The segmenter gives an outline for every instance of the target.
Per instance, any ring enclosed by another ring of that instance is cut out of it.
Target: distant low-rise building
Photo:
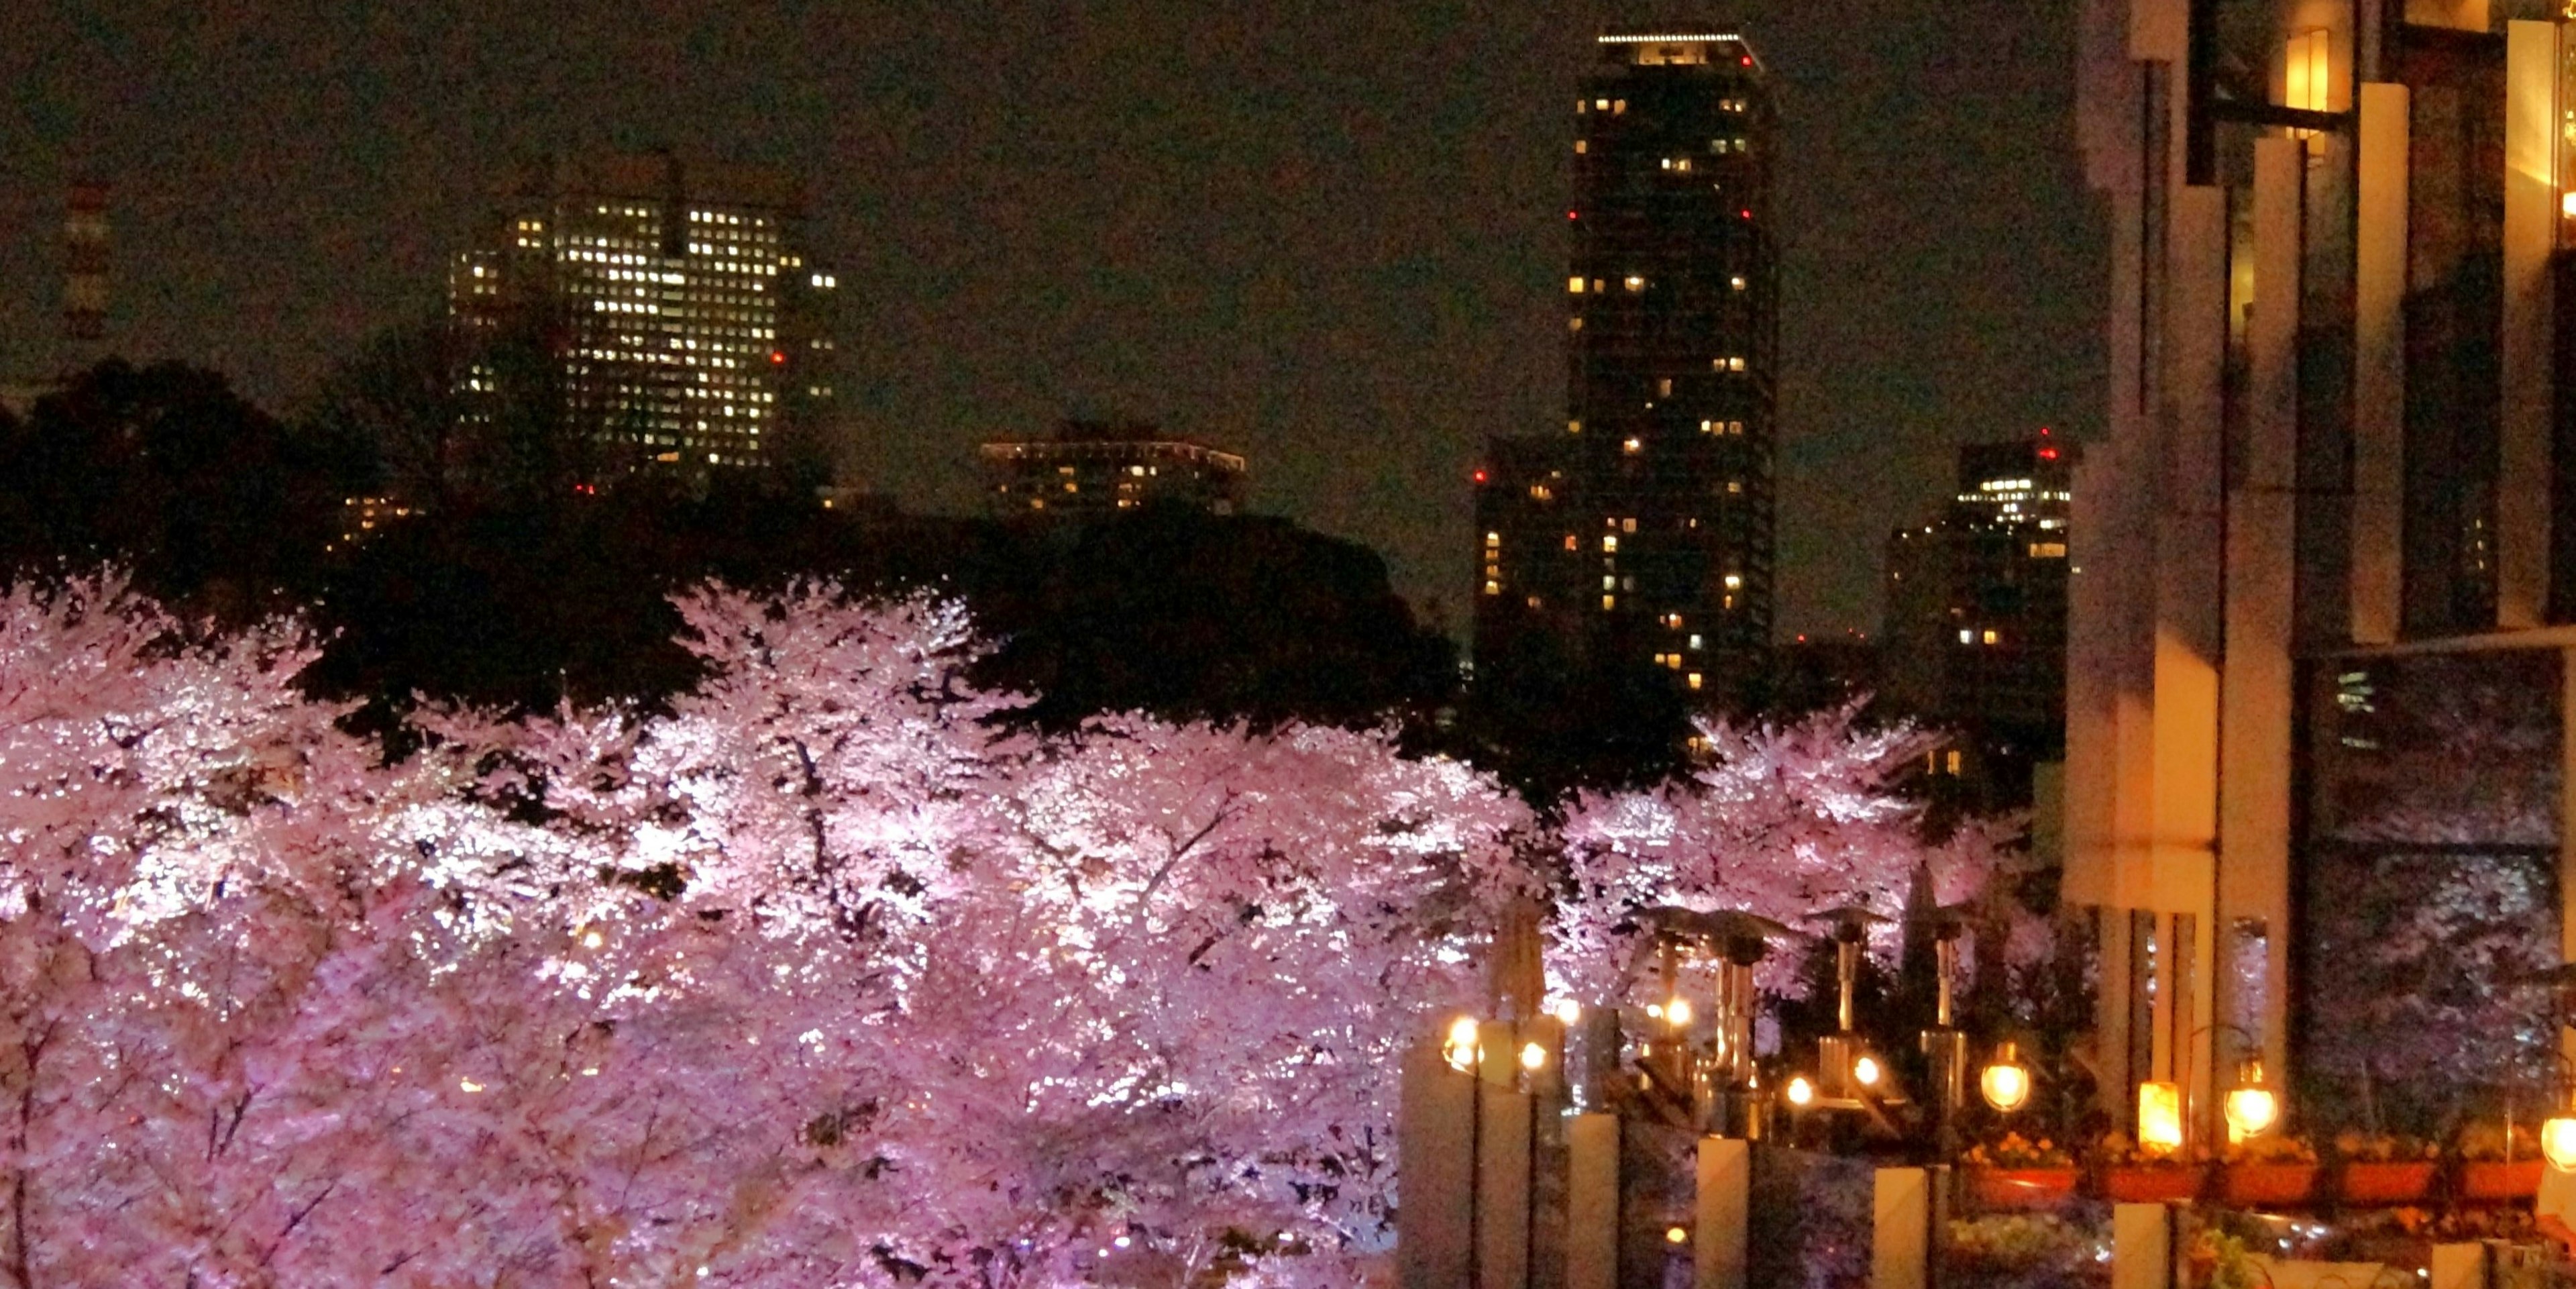
[[[1179,505],[1223,516],[1242,510],[1248,478],[1245,457],[1165,434],[1148,423],[1074,420],[1061,424],[1051,438],[986,442],[981,449],[989,510],[997,519],[1090,518],[1157,505]]]

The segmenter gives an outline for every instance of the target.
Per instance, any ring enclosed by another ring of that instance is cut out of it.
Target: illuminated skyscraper
[[[1543,632],[1552,651],[1611,667],[1630,661],[1669,669],[1676,684],[1713,703],[1742,699],[1766,671],[1773,611],[1773,465],[1777,304],[1775,248],[1769,222],[1774,111],[1764,69],[1744,39],[1710,24],[1606,32],[1596,41],[1601,63],[1573,100],[1571,244],[1564,294],[1569,360],[1567,419],[1562,433],[1495,440],[1478,483],[1479,569],[1475,642],[1481,667]]]
[[[521,171],[505,185],[485,234],[452,264],[451,313],[474,334],[497,340],[516,329],[550,358],[546,397],[586,443],[596,472],[610,475],[648,466],[743,467],[776,462],[782,441],[827,420],[834,402],[834,339],[827,319],[837,277],[809,260],[799,243],[803,210],[801,187],[781,174],[747,167],[692,165],[657,154],[582,158]],[[478,357],[461,378],[475,415],[493,415],[526,376]]]
[[[1245,458],[1170,435],[1150,423],[1072,420],[1059,425],[1052,438],[988,442],[981,445],[988,508],[993,517],[1009,520],[1093,518],[1156,506],[1175,505],[1223,516],[1240,512],[1248,482]]]

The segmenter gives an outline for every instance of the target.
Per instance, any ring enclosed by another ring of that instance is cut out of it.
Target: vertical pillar
[[[1450,1068],[1436,1043],[1423,1043],[1406,1053],[1399,1102],[1398,1151],[1402,1198],[1397,1214],[1399,1280],[1404,1289],[1454,1289],[1472,1283],[1478,1080]]]
[[[1751,1146],[1747,1140],[1705,1136],[1698,1144],[1693,1289],[1746,1289],[1749,1246],[1749,1199],[1751,1180]]]
[[[2435,1244],[2431,1250],[2427,1289],[2489,1289],[2489,1249],[2482,1243]]]
[[[1883,1168],[1875,1171],[1871,1289],[1931,1289],[1933,1195],[1928,1171],[1921,1168]]]
[[[2403,302],[2406,287],[2409,201],[2410,97],[2405,85],[2362,84],[2358,98],[2358,174],[2356,224],[2354,419],[2351,538],[2351,635],[2357,645],[2394,642],[2401,622],[2404,398],[2405,387]]]
[[[1475,1257],[1477,1289],[1528,1289],[1530,1276],[1532,1148],[1532,1098],[1507,1086],[1481,1080],[1477,1086],[1478,1122],[1475,1157]]]
[[[2560,653],[2561,677],[2559,712],[2561,724],[2561,799],[2559,803],[2558,870],[2559,877],[2562,961],[2576,962],[2576,648]],[[2572,1060],[2576,1060],[2576,1029],[2562,1029],[2560,1048]]]
[[[2211,986],[2226,989],[2232,973],[2214,968],[2235,950],[2237,919],[2256,919],[2272,930],[2288,925],[2292,735],[2295,476],[2299,428],[2298,357],[2306,152],[2302,139],[2264,138],[2254,141],[2252,314],[2246,331],[2246,391],[2242,446],[2227,494],[2224,600],[2225,662],[2220,694],[2218,883],[2216,915],[2196,929],[2212,941]],[[2274,1015],[2258,1017],[2268,1054],[2281,1027]],[[2232,999],[2220,998],[2198,1024],[2230,1014]],[[2203,1051],[2189,1075],[2196,1083],[2215,1052]],[[2274,1009],[2281,990],[2263,990],[2267,1011]]]
[[[2555,339],[2549,267],[2559,216],[2556,172],[2558,28],[2553,22],[2517,20],[2507,31],[2502,244],[2501,413],[2496,501],[2498,625],[2508,629],[2534,627],[2545,622],[2549,584],[2552,437],[2551,372]]]
[[[1592,1113],[1573,1116],[1567,1121],[1568,1181],[1565,1289],[1616,1289],[1619,1278],[1621,1125],[1616,1114]]]
[[[2172,1210],[2161,1204],[2122,1204],[2113,1206],[2113,1258],[2110,1289],[2171,1289],[2174,1283]]]

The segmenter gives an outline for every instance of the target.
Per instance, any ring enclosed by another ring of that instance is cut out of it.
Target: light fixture
[[[1686,999],[1676,997],[1664,1006],[1664,1018],[1676,1028],[1685,1027],[1691,1023],[1693,1013],[1691,1006]]]
[[[2021,1063],[2015,1043],[2008,1040],[1999,1044],[1993,1060],[1980,1072],[1979,1089],[1989,1105],[1999,1112],[2009,1114],[2027,1104],[2032,1091],[2032,1078],[2029,1069]]]
[[[2231,1141],[2243,1141],[2263,1134],[2277,1122],[2279,1115],[2278,1097],[2264,1083],[2260,1060],[2249,1059],[2242,1063],[2237,1084],[2226,1093],[2223,1102],[2223,1113],[2229,1127]]]
[[[1667,1229],[1665,1236],[1667,1243],[1678,1246],[1688,1242],[1688,1231],[1682,1226],[1672,1226]]]
[[[1815,1098],[1815,1088],[1812,1082],[1804,1075],[1793,1076],[1785,1088],[1783,1093],[1792,1106],[1802,1108],[1811,1104]]]
[[[1535,1072],[1546,1066],[1548,1056],[1547,1049],[1540,1043],[1534,1041],[1524,1044],[1519,1053],[1519,1061],[1524,1070]]]
[[[1880,1081],[1884,1072],[1879,1062],[1873,1056],[1863,1055],[1856,1058],[1852,1066],[1852,1075],[1855,1081],[1863,1087],[1875,1087]]]
[[[2576,1103],[2563,1103],[2561,1108],[2541,1125],[2539,1139],[2542,1152],[2550,1167],[2562,1172],[2576,1172]]]
[[[1549,1009],[1551,1014],[1562,1024],[1572,1026],[1579,1022],[1582,1012],[1581,1005],[1571,998],[1560,1000]]]
[[[1444,1056],[1450,1066],[1461,1072],[1471,1072],[1476,1065],[1479,1053],[1479,1023],[1474,1017],[1462,1016],[1450,1023],[1444,1045]]]
[[[2163,1156],[2179,1151],[2184,1143],[2184,1131],[2181,1086],[2173,1081],[2148,1081],[2138,1085],[2137,1134],[2140,1148],[2150,1155]]]

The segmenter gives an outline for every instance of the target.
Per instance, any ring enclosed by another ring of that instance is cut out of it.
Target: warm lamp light
[[[2137,1131],[2140,1148],[2150,1154],[2163,1155],[2179,1151],[2184,1143],[2183,1097],[2180,1084],[2169,1081],[2152,1081],[2139,1084]]]
[[[1792,1106],[1802,1108],[1812,1103],[1815,1097],[1815,1089],[1813,1084],[1804,1074],[1791,1078],[1784,1090],[1785,1096]]]
[[[1852,1067],[1852,1074],[1855,1081],[1863,1087],[1876,1087],[1884,1073],[1878,1061],[1872,1056],[1862,1055],[1855,1060]]]
[[[1581,1005],[1576,1000],[1569,998],[1560,1000],[1550,1009],[1552,1014],[1560,1023],[1570,1027],[1578,1023],[1582,1013]]]
[[[1473,1017],[1461,1016],[1453,1021],[1449,1027],[1444,1045],[1444,1057],[1453,1068],[1462,1072],[1472,1071],[1477,1063],[1479,1052],[1479,1022]]]
[[[1676,997],[1664,1006],[1664,1018],[1675,1027],[1686,1027],[1692,1022],[1692,1009],[1687,999]]]
[[[2264,1086],[2260,1061],[2248,1060],[2243,1065],[2237,1086],[2226,1092],[2223,1102],[2223,1113],[2229,1127],[2231,1141],[2241,1141],[2261,1135],[2277,1122],[2279,1115],[2278,1099],[2271,1089]]]
[[[1999,1112],[2009,1114],[2027,1104],[2032,1091],[2032,1080],[2030,1070],[2020,1062],[2015,1042],[2005,1041],[1999,1045],[1994,1058],[1981,1073],[1979,1081],[1980,1091],[1990,1106]]]
[[[2563,1172],[2576,1172],[2576,1112],[2563,1109],[2542,1124],[2539,1136],[2541,1150],[2551,1168]]]
[[[1519,1061],[1523,1069],[1534,1072],[1540,1070],[1547,1064],[1548,1050],[1540,1043],[1533,1041],[1525,1044],[1519,1052]]]

